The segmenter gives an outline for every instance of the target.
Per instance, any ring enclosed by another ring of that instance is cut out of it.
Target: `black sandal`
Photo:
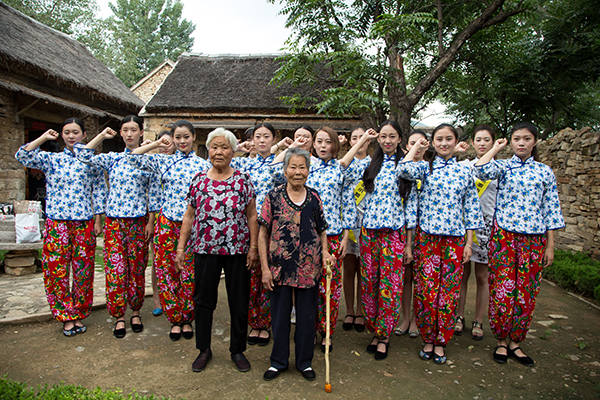
[[[458,316],[457,316],[455,320],[454,331],[454,335],[461,336],[463,333],[465,325],[465,321],[464,317]],[[457,325],[460,323],[462,326],[460,330],[457,330]]]
[[[344,321],[342,327],[344,331],[348,331],[352,329],[354,326],[355,315],[349,314],[344,317]],[[350,317],[352,317],[352,322],[345,322],[346,319]]]
[[[434,351],[435,346],[432,345],[434,344],[432,343],[425,343],[419,353],[420,358],[423,360],[427,361],[432,359]],[[431,345],[434,347],[432,347],[431,351],[427,351],[427,353],[424,349],[426,345]]]
[[[135,315],[130,318],[130,322],[132,329],[133,332],[139,333],[143,331],[144,327],[144,326],[141,321],[141,315]],[[139,318],[140,322],[139,324],[134,324],[133,321],[134,318]]]

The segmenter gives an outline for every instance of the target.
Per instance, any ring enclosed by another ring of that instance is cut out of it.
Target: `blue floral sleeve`
[[[396,172],[399,177],[412,181],[423,180],[425,176],[429,170],[429,163],[425,161],[414,162],[412,161],[400,161],[396,168]]]
[[[472,168],[475,176],[479,179],[485,181],[498,179],[502,173],[505,167],[505,163],[504,160],[493,160],[488,163],[478,166],[476,165]]]
[[[154,172],[151,176],[148,188],[148,212],[157,212],[161,209],[162,191],[160,177],[158,173]]]
[[[105,177],[103,171],[97,168],[93,168],[92,183],[92,204],[95,215],[105,213],[106,201],[107,201],[108,193]]]
[[[545,181],[542,203],[544,216],[544,220],[547,230],[555,230],[565,227],[565,222],[561,210],[560,202],[558,194],[556,178],[554,174],[548,166],[548,172]]]
[[[479,197],[473,180],[470,175],[466,177],[467,185],[463,198],[463,219],[465,227],[465,230],[475,230],[484,227],[484,223],[480,206]]]
[[[15,155],[15,158],[22,164],[26,167],[31,168],[37,169],[41,170],[45,172],[51,169],[51,157],[49,152],[44,151],[40,151],[39,147],[29,151],[25,150],[26,145],[22,145],[19,149]]]
[[[94,165],[107,171],[109,170],[114,161],[111,156],[111,153],[102,153],[95,155],[95,149],[88,149],[82,144],[79,143],[74,145],[74,152],[78,160],[82,162],[82,163]]]

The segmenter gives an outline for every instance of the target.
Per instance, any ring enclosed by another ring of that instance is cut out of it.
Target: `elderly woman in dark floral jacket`
[[[265,288],[271,291],[271,312],[273,335],[273,347],[271,355],[271,366],[262,377],[266,380],[272,380],[288,368],[290,323],[289,317],[292,307],[292,297],[295,296],[296,317],[295,348],[295,360],[297,368],[308,381],[314,380],[317,376],[311,366],[314,350],[315,319],[318,305],[319,284],[322,268],[326,260],[333,262],[333,257],[327,253],[327,223],[324,215],[321,201],[316,191],[305,186],[310,166],[310,155],[307,151],[292,147],[284,157],[283,168],[287,183],[276,188],[267,195],[258,218],[260,224],[259,241],[259,250],[262,272],[262,281]]]

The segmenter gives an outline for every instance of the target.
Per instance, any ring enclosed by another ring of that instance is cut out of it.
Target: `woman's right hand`
[[[268,269],[262,269],[262,276],[261,281],[264,289],[268,290],[269,291],[273,291],[273,279],[271,271]]]
[[[183,271],[185,262],[186,254],[184,250],[177,250],[176,258],[175,261],[176,265],[179,270],[179,271]]]
[[[42,136],[46,141],[55,140],[57,140],[59,136],[59,133],[56,131],[52,129],[50,129],[45,132],[44,133]]]
[[[117,134],[117,132],[112,129],[113,128],[107,127],[100,133],[100,137],[101,136],[103,140],[111,139],[115,137]]]

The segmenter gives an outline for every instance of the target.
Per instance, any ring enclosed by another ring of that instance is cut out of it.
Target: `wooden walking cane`
[[[329,393],[333,391],[330,383],[330,365],[329,361],[330,325],[330,299],[331,295],[330,291],[332,275],[331,263],[328,259],[326,262],[326,338],[325,357],[326,377],[325,392]]]

